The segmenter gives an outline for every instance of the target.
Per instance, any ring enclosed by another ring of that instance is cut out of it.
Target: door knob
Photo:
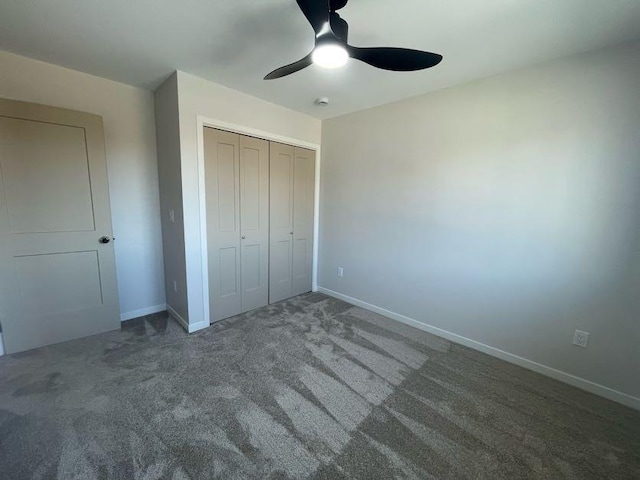
[[[242,235],[241,238],[242,239],[244,240],[246,238],[245,235]]]
[[[111,242],[111,238],[108,236],[104,236],[99,239],[99,243],[103,244],[107,244]]]
[[[292,231],[289,232],[291,236],[292,235],[295,233]]]

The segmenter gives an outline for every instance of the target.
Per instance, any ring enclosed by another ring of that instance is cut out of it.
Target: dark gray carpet
[[[227,320],[191,337],[164,314],[126,323],[123,330],[0,358],[0,477],[4,479],[53,478],[69,479],[118,478],[126,479],[345,478],[387,479],[392,478],[640,478],[640,413],[319,294],[310,294]]]

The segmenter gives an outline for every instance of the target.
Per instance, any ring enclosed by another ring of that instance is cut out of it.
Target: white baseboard
[[[205,321],[204,321],[193,324],[190,324],[188,330],[189,333],[193,333],[204,329],[210,327],[209,323]]]
[[[188,333],[193,333],[197,331],[201,330],[210,326],[206,321],[201,322],[193,324],[189,324],[186,320],[179,315],[176,310],[167,304],[166,309],[171,316],[175,318]]]
[[[640,411],[640,399],[624,393],[536,362],[445,330],[424,323],[409,317],[399,314],[349,296],[319,286],[317,291],[349,303],[435,335],[522,367],[560,381],[635,409]]]
[[[164,304],[157,305],[123,313],[121,313],[120,317],[122,322],[133,319],[152,314],[160,312],[166,311],[168,305]]]
[[[174,309],[169,305],[167,305],[166,308],[168,313],[177,321],[182,325],[184,329],[188,331],[189,329],[189,324],[179,315],[175,309]]]

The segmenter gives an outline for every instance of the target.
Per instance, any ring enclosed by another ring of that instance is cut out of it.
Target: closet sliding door
[[[299,295],[311,291],[312,287],[313,241],[314,224],[313,226],[314,212],[315,172],[315,152],[296,147],[294,164],[293,199],[293,231],[292,258],[292,296]]]
[[[269,297],[269,303],[274,303],[292,296],[293,280],[292,254],[293,250],[293,194],[294,188],[293,169],[295,153],[294,147],[270,141],[270,216]]]
[[[269,185],[269,145],[267,141],[213,129],[205,127],[204,134],[206,206],[207,210],[207,226],[210,317],[212,322],[268,305]]]
[[[264,306],[268,304],[269,280],[268,274],[269,234],[269,141],[243,136],[239,136],[240,154],[240,206],[241,284],[241,311],[246,312]]]
[[[310,291],[312,279],[313,230],[315,177],[315,152],[304,149],[209,128],[204,128],[205,182],[210,320],[214,322]]]
[[[311,291],[312,283],[313,231],[315,178],[315,152],[300,148],[271,142],[270,169],[270,285],[269,302],[273,303],[297,295]]]
[[[239,188],[240,168],[239,135],[205,127],[204,134],[206,208],[207,218],[208,260],[210,317],[212,322],[220,320],[240,313],[242,306],[241,290],[240,229],[240,195]]]

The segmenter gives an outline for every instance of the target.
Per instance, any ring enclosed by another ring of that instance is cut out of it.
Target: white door
[[[268,287],[269,201],[269,141],[240,135],[239,139],[240,155],[240,203],[241,217],[240,221],[241,241],[241,294],[242,312],[246,312],[268,304]]]
[[[210,317],[213,322],[239,314],[242,309],[241,284],[240,235],[240,179],[239,135],[210,128],[204,128],[204,138],[207,226]]]
[[[294,147],[277,143],[271,141],[270,146],[270,234],[269,247],[270,251],[269,264],[269,302],[274,303],[292,296],[293,282],[292,256],[293,246],[293,168],[295,152]]]
[[[293,209],[292,279],[292,296],[299,295],[311,291],[312,285],[313,239],[313,233],[315,178],[315,152],[313,151],[296,147],[294,164]]]
[[[102,119],[95,115],[50,107],[0,99],[0,314],[6,351],[12,353],[120,328],[110,210]]]

